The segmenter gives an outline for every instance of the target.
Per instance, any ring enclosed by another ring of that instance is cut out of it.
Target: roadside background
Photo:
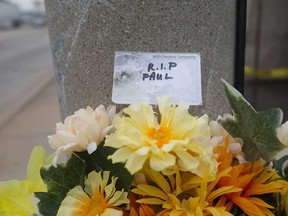
[[[48,144],[47,135],[53,134],[55,130],[55,124],[60,121],[56,85],[53,68],[49,41],[48,32],[45,23],[45,19],[44,2],[36,0],[12,0],[1,2],[5,7],[4,9],[8,14],[4,17],[5,13],[0,14],[0,181],[12,179],[24,179],[26,175],[26,167],[31,151],[35,145],[41,145],[45,147],[48,155],[53,152]],[[9,22],[16,18],[21,20],[18,26],[9,25]],[[4,22],[4,18],[7,18],[8,22]],[[16,10],[14,5],[19,6]],[[11,1],[13,4],[10,8]]]
[[[18,7],[21,12],[32,12],[34,11],[45,12],[44,1],[45,0],[6,0],[11,3],[14,4]]]
[[[24,179],[26,174],[26,167],[31,151],[35,145],[43,145],[47,150],[47,154],[54,152],[48,145],[47,135],[55,133],[55,125],[60,119],[56,86],[49,43],[48,32],[43,22],[38,17],[29,19],[29,14],[44,14],[43,0],[10,0],[19,7],[23,21],[17,28],[0,26],[0,181],[12,179]],[[276,11],[283,8],[287,11],[287,4],[282,5],[283,0],[275,0],[272,6],[263,5],[259,8],[258,1],[256,5],[251,4],[252,1],[248,1],[248,22],[246,58],[246,64],[251,73],[247,74],[245,81],[245,96],[257,110],[261,110],[274,107],[279,107],[283,109],[285,114],[284,118],[288,120],[288,81],[285,70],[288,66],[288,56],[282,49],[288,50],[287,41],[281,42],[282,38],[288,38],[288,28],[282,26],[287,24],[288,16]],[[263,69],[267,73],[280,68],[284,70],[282,77],[269,76],[263,77]],[[265,52],[261,55],[270,57],[270,66],[261,64],[260,52]],[[274,66],[273,61],[284,57],[287,61]],[[267,39],[262,35],[271,35],[271,31],[275,35],[275,39]],[[272,43],[276,44],[271,49],[267,45]],[[275,25],[272,20],[276,21],[280,26]],[[271,53],[275,51],[271,60]],[[276,48],[279,41],[280,47]],[[274,14],[268,13],[274,10]],[[266,0],[259,0],[266,3]]]

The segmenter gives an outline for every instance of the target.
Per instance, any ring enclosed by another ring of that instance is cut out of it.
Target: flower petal
[[[169,127],[170,124],[172,119],[173,119],[175,109],[175,105],[173,106],[171,105],[172,97],[167,95],[165,96],[164,96],[157,98],[159,110],[161,114],[161,122],[160,126],[163,127]]]
[[[57,216],[63,216],[67,215],[72,216],[81,215],[86,212],[87,207],[89,207],[89,204],[90,206],[92,201],[91,201],[89,196],[84,192],[81,186],[76,186],[68,192],[66,196],[62,202],[57,213]]]
[[[131,154],[127,161],[125,166],[129,172],[133,175],[134,174],[138,171],[142,169],[144,163],[147,159],[149,155],[144,155],[144,156],[137,153],[137,152],[133,152],[135,153]]]
[[[156,171],[162,171],[166,169],[167,168],[174,166],[176,162],[176,157],[173,155],[165,152],[161,152],[158,154],[152,154],[150,158],[150,167]]]
[[[98,145],[94,142],[91,143],[87,146],[87,150],[88,154],[92,154],[95,150],[96,152],[97,146]]]
[[[40,170],[42,166],[44,166],[46,158],[46,156],[45,149],[41,146],[38,146],[34,147],[30,157],[29,162],[27,168],[27,185],[31,193],[36,192],[45,192],[47,191],[46,186],[43,181],[40,175]]]
[[[116,216],[122,216],[123,214],[124,213],[120,210],[118,210],[111,208],[106,208],[105,211],[100,215],[103,216],[113,216],[111,215]]]
[[[241,197],[237,196],[239,197],[234,197],[232,201],[243,210],[246,214],[250,215],[265,216],[265,214],[254,204],[247,199],[243,197]]]

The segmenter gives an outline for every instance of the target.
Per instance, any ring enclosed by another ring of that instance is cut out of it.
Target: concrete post
[[[201,53],[202,83],[203,106],[193,106],[190,111],[194,115],[200,115],[207,112],[212,118],[230,111],[220,79],[223,78],[233,84],[235,55],[236,0],[120,0],[69,0],[65,1],[57,0],[46,0],[45,3],[55,71],[58,82],[58,91],[62,118],[87,105],[95,107],[101,104],[107,105],[112,103],[111,98],[114,55],[114,51],[177,52]]]

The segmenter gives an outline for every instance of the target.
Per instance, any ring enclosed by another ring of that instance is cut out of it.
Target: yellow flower
[[[129,203],[127,196],[127,192],[121,191],[116,191],[115,185],[117,178],[112,176],[111,181],[112,183],[108,184],[110,172],[108,171],[104,171],[102,176],[101,172],[97,172],[93,171],[88,176],[85,182],[85,189],[83,190],[81,186],[77,186],[69,191],[67,195],[62,202],[57,214],[57,216],[93,216],[97,215],[102,216],[122,216],[123,214],[122,210],[117,210],[116,207],[125,204]]]
[[[171,97],[165,96],[158,98],[159,110],[161,114],[161,121],[159,124],[156,115],[155,116],[151,105],[145,104],[132,104],[123,110],[126,116],[116,118],[115,121],[116,132],[107,136],[104,145],[117,148],[116,152],[110,157],[114,163],[122,162],[126,162],[125,167],[133,174],[142,169],[145,162],[148,160],[151,168],[157,171],[163,171],[178,168],[184,171],[189,171],[201,176],[203,175],[203,170],[208,164],[211,168],[211,173],[215,173],[217,169],[217,162],[213,151],[213,147],[210,143],[210,136],[208,124],[208,117],[205,115],[199,118],[191,116],[188,112],[189,105],[180,102],[179,106],[171,105]]]
[[[75,112],[75,114],[67,117],[63,123],[56,123],[56,134],[48,136],[50,146],[55,149],[57,149],[55,157],[53,161],[53,165],[56,166],[57,159],[61,153],[68,153],[85,151],[87,150],[89,154],[93,153],[97,149],[97,145],[103,140],[105,136],[112,128],[111,124],[115,114],[116,110],[116,106],[109,106],[106,111],[104,106],[100,105],[94,110],[89,106],[85,109],[81,109]]]
[[[45,152],[44,148],[40,146],[36,146],[33,150],[31,154],[27,169],[27,179],[19,181],[20,180],[13,180],[5,182],[0,182],[0,216],[10,216],[14,215],[21,216],[29,216],[37,212],[34,206],[32,198],[34,192],[46,192],[47,190],[45,185],[42,180],[40,176],[40,169],[45,163]]]
[[[165,210],[164,210],[158,215],[167,216],[179,216],[177,215],[186,216],[211,216],[209,215],[218,216],[233,216],[233,215],[225,210],[225,207],[209,207],[207,202],[202,202],[200,197],[191,197],[187,199],[183,199],[181,203],[178,198],[172,195],[170,195],[170,200],[171,204],[166,204],[165,206]]]
[[[165,177],[159,172],[152,170],[146,169],[145,172],[150,180],[150,182],[145,182],[136,185],[136,188],[132,189],[132,192],[136,194],[144,196],[144,198],[138,199],[137,200],[138,203],[141,203],[157,205],[162,205],[169,200],[169,194],[178,195],[182,192],[181,187],[181,178],[179,172],[173,175],[167,176],[166,176],[169,180],[168,182]]]
[[[132,190],[133,193],[144,196],[142,198],[137,200],[137,202],[152,205],[160,205],[162,208],[161,212],[156,215],[165,216],[172,215],[195,216],[209,215],[220,216],[231,216],[231,214],[226,211],[224,206],[213,206],[206,200],[210,199],[214,200],[213,195],[216,199],[224,191],[218,191],[216,194],[214,193],[209,196],[207,191],[207,187],[209,176],[209,169],[205,169],[207,170],[205,176],[201,178],[197,176],[190,175],[190,180],[186,181],[182,179],[183,173],[176,173],[175,176],[166,176],[166,178],[158,172],[152,170],[147,172],[149,179],[153,181],[149,184],[139,184],[136,188]],[[230,192],[239,191],[238,189],[233,189],[230,187],[225,189]]]

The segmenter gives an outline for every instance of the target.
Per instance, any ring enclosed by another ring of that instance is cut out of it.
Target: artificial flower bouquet
[[[64,123],[57,123],[56,134],[48,137],[50,146],[56,150],[55,154],[46,159],[43,148],[35,147],[29,161],[26,180],[18,181],[14,180],[0,183],[0,216],[26,215],[89,216],[119,216],[123,215],[138,216],[204,216],[249,215],[253,216],[288,215],[288,174],[287,170],[288,156],[288,122],[282,125],[282,110],[272,109],[260,112],[255,111],[236,89],[223,80],[227,96],[234,114],[209,122],[207,114],[197,118],[189,114],[187,104],[172,105],[170,96],[158,97],[158,112],[147,104],[132,104],[117,114],[114,106],[105,107],[101,105],[94,110],[89,107],[81,109],[65,119]],[[72,155],[65,163],[59,163],[58,157],[63,154]]]

